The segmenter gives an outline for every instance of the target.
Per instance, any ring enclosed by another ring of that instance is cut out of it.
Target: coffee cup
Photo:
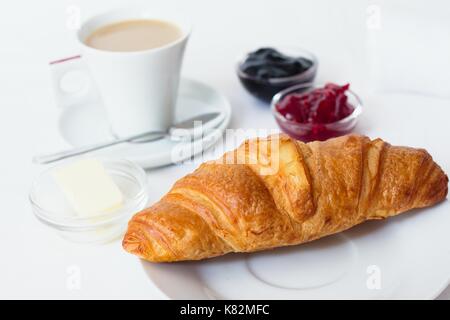
[[[160,13],[144,8],[129,8],[112,11],[92,17],[82,24],[77,33],[77,40],[81,48],[81,54],[51,63],[54,87],[58,105],[69,106],[100,100],[106,112],[112,132],[117,138],[153,130],[167,130],[173,122],[183,56],[191,29],[190,24],[184,19],[168,13]],[[69,90],[62,85],[75,73],[84,78],[83,84]]]

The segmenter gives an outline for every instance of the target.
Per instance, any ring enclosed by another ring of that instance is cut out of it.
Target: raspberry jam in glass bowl
[[[318,63],[316,57],[311,53],[303,49],[291,47],[263,47],[247,54],[238,61],[236,71],[240,81],[246,90],[255,97],[269,103],[274,95],[282,90],[292,86],[296,84],[313,82],[316,75]]]
[[[271,107],[272,111],[277,122],[281,129],[290,136],[298,140],[305,141],[324,140],[349,133],[355,127],[358,117],[361,113],[362,109],[362,105],[361,101],[357,95],[349,89],[349,83],[342,86],[330,83],[320,86],[309,83],[293,86],[276,94],[272,100]]]

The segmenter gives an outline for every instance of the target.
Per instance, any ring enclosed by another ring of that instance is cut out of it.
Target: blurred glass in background
[[[367,31],[366,42],[368,73],[367,84],[369,90],[380,92],[417,94],[437,97],[450,98],[450,1],[442,0],[373,0],[368,2],[366,23]]]

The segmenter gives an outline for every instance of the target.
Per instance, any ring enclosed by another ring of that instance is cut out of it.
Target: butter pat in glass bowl
[[[112,240],[123,234],[132,215],[145,208],[148,202],[147,179],[145,172],[141,167],[127,160],[115,160],[98,158],[107,173],[111,178],[122,194],[122,204],[115,209],[105,212],[93,212],[88,215],[81,215],[74,210],[63,190],[55,178],[55,172],[71,164],[66,162],[43,171],[35,180],[32,185],[29,198],[35,216],[44,224],[54,229],[63,237],[71,241],[87,243],[100,243]],[[95,200],[95,194],[91,195]]]

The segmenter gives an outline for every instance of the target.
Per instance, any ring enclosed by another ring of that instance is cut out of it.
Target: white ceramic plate
[[[115,158],[126,158],[137,163],[145,168],[161,166],[188,159],[210,147],[221,138],[223,132],[229,123],[231,116],[231,108],[226,98],[213,88],[194,80],[182,79],[180,84],[179,95],[176,110],[176,123],[203,113],[212,112],[222,112],[224,120],[215,128],[204,133],[203,137],[192,142],[180,142],[172,141],[168,138],[146,143],[125,143],[98,151],[97,154]],[[112,139],[104,111],[100,106],[92,104],[83,104],[66,108],[62,112],[59,119],[59,130],[64,139],[73,146],[81,146]]]
[[[342,233],[321,239],[307,244],[251,254],[232,254],[204,261],[167,264],[154,264],[142,261],[145,272],[166,297],[174,299],[372,299],[433,299],[449,284],[450,268],[450,202],[447,200],[437,206],[415,211],[382,221],[369,221]],[[366,98],[365,110],[357,130],[372,137],[379,136],[394,144],[426,147],[446,172],[450,172],[450,151],[448,147],[448,126],[449,112],[446,100],[397,95]]]

